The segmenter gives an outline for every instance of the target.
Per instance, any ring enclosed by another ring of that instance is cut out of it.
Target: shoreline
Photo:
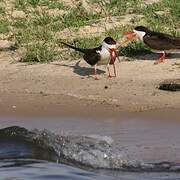
[[[104,103],[93,100],[89,100],[79,99],[71,96],[63,95],[54,95],[32,94],[25,94],[21,93],[14,96],[14,93],[4,93],[4,97],[1,97],[0,106],[0,116],[3,117],[25,117],[23,118],[29,117],[33,118],[34,117],[39,118],[37,117],[56,118],[61,117],[74,118],[72,117],[79,118],[101,118],[99,119],[107,118],[122,119],[131,118],[136,117],[134,118],[155,119],[166,119],[179,120],[180,114],[180,108],[160,108],[148,109],[137,111],[127,110],[123,110],[120,106],[111,104]]]

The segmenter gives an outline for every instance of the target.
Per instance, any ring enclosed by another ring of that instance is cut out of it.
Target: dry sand
[[[108,79],[105,73],[105,66],[98,66],[98,72],[100,80],[94,80],[92,76],[92,68],[87,65],[82,59],[78,60],[62,62],[53,62],[49,64],[35,64],[31,65],[15,62],[12,57],[17,56],[11,52],[4,52],[0,51],[0,92],[1,96],[0,101],[0,112],[5,114],[9,113],[50,114],[55,114],[57,115],[62,113],[69,114],[75,112],[82,114],[90,113],[92,116],[98,113],[112,115],[121,112],[137,112],[149,110],[155,110],[176,108],[180,108],[180,92],[171,92],[159,90],[158,87],[159,83],[166,79],[175,79],[180,78],[180,60],[179,55],[174,55],[164,63],[159,65],[154,65],[153,62],[159,56],[155,55],[153,57],[149,55],[142,57],[147,60],[142,60],[142,58],[132,61],[123,61],[120,63],[116,63],[118,73],[117,78]]]

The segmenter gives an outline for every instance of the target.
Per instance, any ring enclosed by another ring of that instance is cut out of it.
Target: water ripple
[[[1,169],[3,167],[12,166],[12,160],[10,165],[7,159],[36,159],[62,163],[78,167],[83,167],[97,169],[104,169],[125,171],[138,172],[180,172],[180,164],[175,163],[171,162],[147,163],[136,159],[129,158],[127,152],[114,146],[113,143],[105,138],[81,136],[69,136],[57,135],[47,130],[37,130],[30,131],[24,128],[16,126],[12,126],[4,129],[0,129],[0,158],[1,160],[0,165]],[[21,166],[21,161],[18,165],[18,161],[13,161],[15,165]],[[24,163],[27,161],[22,162]]]

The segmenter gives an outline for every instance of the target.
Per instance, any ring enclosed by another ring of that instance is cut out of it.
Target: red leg
[[[160,58],[156,61],[154,63],[155,65],[161,63],[163,63],[165,59],[166,55],[164,51],[163,54],[162,52]]]
[[[118,54],[116,50],[115,49],[115,53],[117,60],[118,58],[119,64],[121,62]]]
[[[99,80],[99,79],[96,74],[96,64],[94,67],[94,78],[95,80]]]
[[[114,72],[114,77],[116,77],[116,69],[115,64],[113,64]]]
[[[110,75],[109,63],[107,66],[108,76],[108,78],[112,78],[111,73]]]

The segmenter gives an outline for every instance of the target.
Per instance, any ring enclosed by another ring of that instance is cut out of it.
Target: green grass
[[[50,16],[45,12],[40,13],[36,11],[28,15],[27,18],[13,18],[13,22],[12,20],[11,25],[13,27],[14,31],[14,35],[19,44],[23,44],[37,41],[47,41],[52,42],[54,36],[54,32],[57,32],[60,28],[60,24],[58,21],[58,17],[52,17]]]
[[[64,10],[68,8],[65,6],[63,2],[59,2],[55,0],[50,0],[52,1],[48,0],[42,0],[40,4],[42,6],[46,6],[50,9],[63,9]]]
[[[1,15],[6,13],[5,12],[5,11],[3,7],[0,7],[0,13]]]
[[[31,11],[24,9],[24,11],[26,14],[26,18],[12,18],[11,25],[13,28],[13,35],[14,35],[13,39],[15,39],[18,46],[24,46],[27,50],[25,56],[20,60],[23,62],[46,62],[57,59],[53,57],[58,57],[58,52],[52,48],[49,48],[48,45],[52,44],[56,47],[57,43],[57,39],[55,37],[55,33],[68,27],[78,27],[86,25],[97,19],[97,16],[92,14],[92,15],[88,14],[82,7],[76,7],[78,8],[72,9],[68,13],[63,16],[50,16],[44,8],[41,12],[35,9]],[[16,3],[16,8],[24,8],[28,6],[30,2],[28,1],[20,1],[16,2],[19,6],[18,7]],[[40,1],[31,1],[31,6],[34,7],[40,4]],[[43,5],[47,5],[48,1],[44,1]],[[49,52],[53,52],[52,54]],[[55,8],[55,3],[54,6]]]
[[[145,16],[144,21],[145,19],[145,25],[146,25],[153,28],[154,30],[158,30],[163,32],[170,33],[173,35],[177,35],[177,29],[180,28],[180,22],[179,24],[180,14],[180,1],[178,0],[163,0],[158,3],[150,5],[141,10],[141,13]],[[162,15],[157,15],[156,12],[158,11],[164,11],[166,12]]]
[[[69,43],[74,44],[79,47],[84,48],[90,48],[94,47],[99,46],[101,42],[102,42],[105,37],[110,36],[115,39],[119,41],[122,36],[122,35],[125,31],[129,31],[131,28],[131,26],[120,26],[105,32],[106,33],[103,33],[99,36],[91,37],[79,38],[79,37],[74,39],[70,41],[69,42]]]
[[[40,13],[37,11],[27,15],[27,18],[14,18],[12,24],[12,25],[14,28],[23,29],[27,29],[29,27],[36,27],[34,28],[41,26],[41,27],[45,27],[45,26],[49,28],[53,31],[63,30],[62,23],[59,19],[61,18],[58,16],[52,16],[48,15],[45,11]]]
[[[40,63],[44,62],[46,63],[56,59],[61,56],[60,55],[57,50],[55,34],[52,30],[52,24],[59,19],[50,16],[45,12],[44,11],[40,13],[37,11],[35,11],[30,14],[28,14],[27,18],[12,18],[11,26],[12,26],[14,31],[13,34],[13,39],[15,39],[17,46],[20,47],[22,46],[26,48],[26,52],[24,56],[21,58],[21,62],[40,62]]]
[[[119,47],[119,55],[124,56],[133,57],[137,55],[141,55],[151,53],[150,49],[144,46],[144,44],[137,42],[133,42],[127,45],[128,46]]]
[[[55,49],[55,46],[53,45],[50,46],[49,44],[45,43],[34,43],[32,44],[27,46],[26,49],[26,54],[22,57],[20,61],[23,62],[27,62],[29,63],[34,62],[45,63],[55,60],[59,57],[59,55]]]
[[[2,14],[0,17],[0,33],[6,34],[10,33],[12,38],[16,43],[18,47],[26,47],[26,54],[22,57],[21,61],[26,62],[48,62],[56,59],[62,55],[57,50],[57,46],[63,47],[58,43],[59,39],[64,39],[64,37],[57,37],[55,33],[61,31],[67,28],[72,28],[73,30],[77,30],[81,27],[100,22],[101,19],[108,16],[119,16],[127,14],[138,14],[144,16],[141,18],[135,16],[131,21],[131,25],[126,25],[114,28],[105,32],[95,37],[91,37],[77,38],[69,40],[67,39],[68,42],[82,48],[89,48],[98,46],[106,36],[110,36],[117,40],[121,38],[123,33],[131,30],[135,27],[133,26],[142,25],[149,27],[150,29],[171,34],[176,36],[180,36],[180,32],[176,29],[180,29],[180,25],[179,21],[180,17],[180,0],[162,0],[159,2],[151,5],[145,6],[142,0],[111,0],[110,2],[101,0],[90,0],[88,1],[102,10],[98,13],[93,11],[88,12],[85,8],[83,8],[81,3],[77,4],[77,6],[69,7],[60,1],[54,0],[15,0],[15,9],[24,11],[26,15],[26,18],[19,18],[7,17],[4,8],[0,6],[0,13]],[[119,48],[119,53],[122,55],[134,56],[140,53],[150,53],[149,49],[145,47],[142,43],[137,42],[133,42],[124,47]],[[66,13],[58,15],[48,15],[48,9],[55,9],[64,10]],[[80,55],[74,51],[71,55],[76,58]],[[158,15],[157,11],[165,11],[164,15]]]
[[[15,0],[15,8],[18,10],[25,10],[26,9],[28,5],[30,5],[28,0]]]
[[[26,7],[33,6],[31,7],[36,8],[38,6],[46,6],[50,9],[65,9],[67,8],[64,4],[63,2],[59,2],[55,0],[15,0],[15,8],[19,10],[24,10],[28,8]]]
[[[99,14],[88,13],[83,7],[79,6],[80,7],[77,7],[73,9],[67,14],[63,16],[62,20],[64,28],[71,27],[79,27],[92,24],[93,23],[96,21],[97,21],[97,19],[101,18],[101,15]]]
[[[107,13],[112,16],[116,16],[123,15],[129,13],[133,13],[137,12],[141,5],[143,1],[141,0],[113,0],[109,1],[97,0],[91,0],[90,2],[95,4],[99,4],[99,6],[101,6],[106,12]]]
[[[8,19],[0,19],[0,33],[7,34],[9,31],[9,23]]]

